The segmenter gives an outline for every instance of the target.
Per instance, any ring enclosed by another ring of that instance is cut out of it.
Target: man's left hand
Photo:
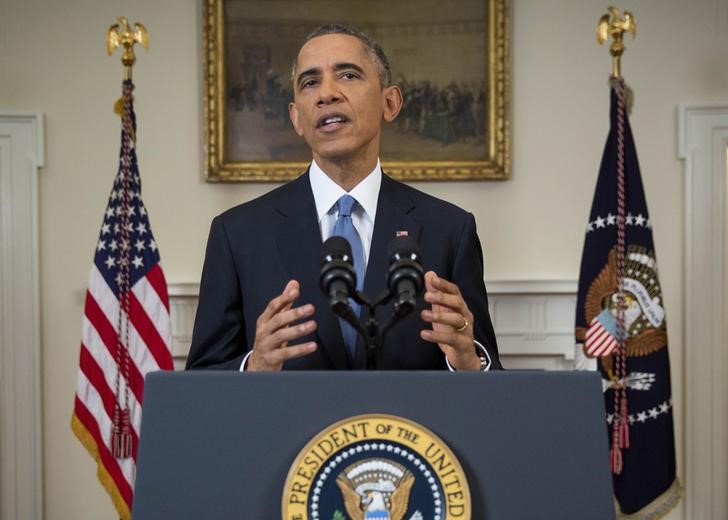
[[[426,341],[438,344],[453,368],[457,370],[480,370],[480,361],[475,349],[473,326],[473,316],[463,298],[457,285],[437,276],[432,270],[425,274],[425,301],[432,305],[431,311],[426,309],[421,312],[421,316],[424,321],[432,324],[432,330],[425,329],[420,332],[421,337]]]

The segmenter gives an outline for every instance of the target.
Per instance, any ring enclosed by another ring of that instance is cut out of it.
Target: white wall
[[[0,4],[0,109],[44,112],[46,116],[46,169],[40,177],[40,244],[45,492],[44,501],[47,519],[115,519],[114,509],[96,479],[94,465],[69,428],[76,377],[83,293],[106,199],[117,167],[120,122],[111,109],[120,92],[121,68],[118,55],[108,59],[104,47],[104,32],[119,14],[144,23],[152,35],[150,52],[141,52],[135,72],[139,151],[145,198],[169,282],[196,282],[199,277],[209,222],[221,210],[270,190],[271,185],[216,185],[204,183],[202,170],[201,9],[200,0],[110,1],[84,0],[3,0]],[[601,0],[512,0],[513,178],[508,182],[421,184],[422,188],[474,212],[486,253],[486,279],[577,279],[585,226],[608,124],[608,93],[606,83],[611,64],[607,49],[594,43],[594,26],[607,5]],[[683,385],[682,252],[684,238],[682,165],[676,154],[676,105],[681,102],[728,101],[728,9],[723,0],[634,0],[621,2],[620,7],[634,11],[638,24],[638,39],[629,42],[622,71],[637,94],[632,119],[655,236],[668,317],[679,454],[682,458]],[[683,518],[679,511],[670,518]]]

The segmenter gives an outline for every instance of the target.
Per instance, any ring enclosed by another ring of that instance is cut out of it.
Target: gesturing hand
[[[312,316],[315,310],[312,304],[307,304],[294,308],[293,304],[300,294],[300,287],[298,281],[291,280],[287,284],[282,293],[270,301],[264,311],[258,318],[256,324],[256,335],[253,350],[248,360],[246,371],[276,371],[281,369],[284,362],[288,360],[309,354],[317,348],[316,342],[309,342],[293,346],[288,346],[288,342],[305,336],[316,330],[317,324],[313,319],[294,325],[290,325],[294,322]]]
[[[425,274],[425,301],[432,305],[431,310],[426,309],[421,312],[421,316],[424,321],[432,324],[432,330],[425,329],[420,332],[421,337],[426,341],[438,344],[452,366],[457,370],[480,370],[480,361],[475,351],[473,325],[473,316],[463,298],[457,285],[437,276],[432,270]]]

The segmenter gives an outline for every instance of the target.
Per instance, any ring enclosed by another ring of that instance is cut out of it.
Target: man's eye
[[[301,88],[305,88],[310,87],[316,84],[316,80],[312,79],[308,79],[301,83]]]
[[[341,74],[341,77],[344,79],[354,79],[358,76],[355,73],[351,72],[345,72]]]

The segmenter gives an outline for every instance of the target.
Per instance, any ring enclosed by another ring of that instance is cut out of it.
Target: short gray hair
[[[353,27],[342,24],[334,24],[320,25],[305,37],[299,48],[299,54],[301,48],[308,42],[313,39],[320,36],[332,34],[342,34],[355,37],[361,41],[367,52],[373,60],[377,68],[381,87],[383,88],[391,85],[391,67],[388,59],[384,51],[380,45],[367,34]],[[298,54],[294,57],[291,75],[291,81],[294,85]]]

